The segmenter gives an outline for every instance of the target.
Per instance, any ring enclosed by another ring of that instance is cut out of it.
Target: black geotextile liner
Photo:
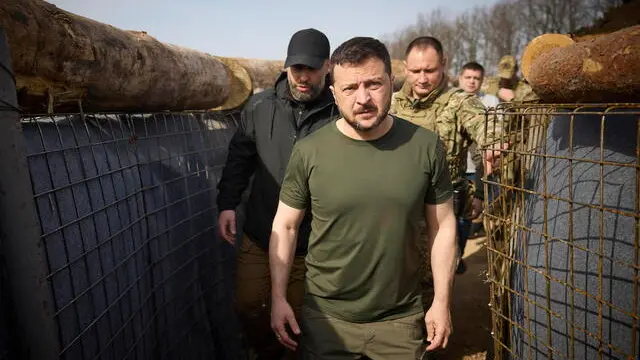
[[[236,321],[232,309],[233,251],[217,238],[216,185],[226,158],[228,142],[235,130],[234,117],[211,114],[165,114],[148,115],[77,115],[23,118],[23,130],[26,142],[34,197],[41,223],[43,240],[46,247],[50,284],[56,311],[53,321],[58,324],[61,359],[235,359],[239,350]]]
[[[637,193],[638,114],[581,114],[577,111],[552,117],[541,152],[550,157],[537,157],[529,175],[527,188],[534,192],[525,199],[524,228],[519,230],[515,247],[515,260],[525,263],[512,265],[512,287],[519,295],[512,294],[511,319],[516,323],[512,328],[512,348],[518,358],[547,359],[550,352],[556,358],[595,359],[601,349],[604,359],[621,359],[631,355],[638,356],[640,334],[637,319],[640,309],[638,301],[637,264]],[[573,134],[571,138],[570,129],[573,125]]]

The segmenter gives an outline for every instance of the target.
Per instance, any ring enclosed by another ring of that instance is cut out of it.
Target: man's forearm
[[[432,272],[434,281],[434,301],[449,306],[451,296],[453,280],[456,264],[457,251],[455,237],[456,239],[456,221],[453,214],[441,223],[432,238],[431,257]]]
[[[286,299],[287,287],[289,276],[295,253],[297,238],[297,230],[295,226],[291,226],[274,224],[271,235],[270,242],[269,252],[271,279],[272,285],[271,291],[273,299]]]

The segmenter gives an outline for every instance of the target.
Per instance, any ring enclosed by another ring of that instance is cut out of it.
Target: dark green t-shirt
[[[340,133],[334,121],[297,143],[293,150],[285,176],[280,198],[285,204],[298,209],[310,208],[312,215],[312,228],[306,260],[307,267],[305,303],[311,307],[343,320],[354,322],[368,322],[395,319],[422,311],[421,296],[419,289],[419,255],[417,245],[419,237],[419,218],[424,215],[424,204],[441,204],[452,196],[452,188],[444,146],[435,133],[396,117],[390,130],[381,138],[371,141],[354,140]]]

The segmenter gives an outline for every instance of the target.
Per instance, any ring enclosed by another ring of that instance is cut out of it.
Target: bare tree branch
[[[621,4],[622,0],[501,0],[492,6],[476,7],[454,17],[450,16],[445,9],[439,8],[426,13],[419,13],[414,24],[408,26],[387,37],[385,42],[393,58],[403,58],[406,48],[410,41],[419,36],[433,36],[439,39],[443,44],[448,61],[450,75],[456,72],[467,61],[477,61],[484,65],[488,72],[494,71],[501,56],[508,55],[518,56],[529,41],[535,37],[545,33],[572,33],[579,29],[590,25],[603,16],[607,9]]]

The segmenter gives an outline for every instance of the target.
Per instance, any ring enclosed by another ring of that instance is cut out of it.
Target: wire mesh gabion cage
[[[35,204],[40,222],[42,242],[46,250],[47,276],[55,309],[51,320],[57,324],[59,359],[219,359],[239,357],[239,347],[230,298],[234,253],[216,237],[216,185],[226,158],[227,145],[236,128],[236,113],[195,113],[117,114],[59,114],[48,116],[23,116],[21,121],[25,142]]]
[[[485,178],[486,201],[485,224],[487,229],[488,273],[494,359],[640,359],[639,301],[640,211],[640,104],[521,104],[504,104],[486,112],[487,124],[500,123],[506,131],[500,163],[496,171]],[[495,143],[484,148],[497,148]]]

